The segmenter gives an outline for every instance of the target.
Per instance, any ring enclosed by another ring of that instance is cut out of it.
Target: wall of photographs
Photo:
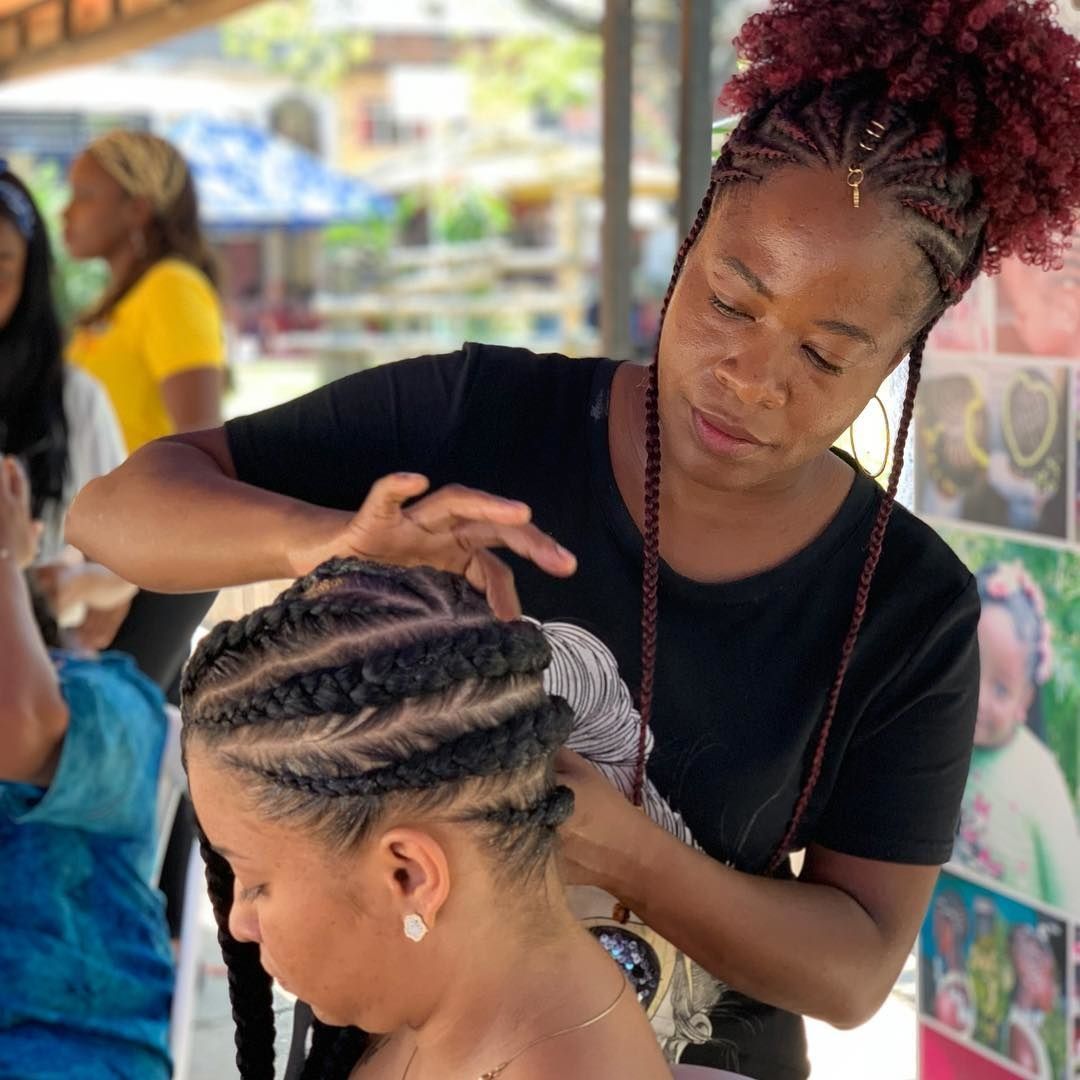
[[[977,577],[983,602],[979,633],[982,674],[974,755],[954,858],[938,885],[920,940],[920,1075],[923,1080],[1080,1079],[1080,470],[1080,242],[1053,275],[1010,262],[994,279],[984,279],[938,329],[928,347],[916,414],[914,442],[914,509],[940,532]]]

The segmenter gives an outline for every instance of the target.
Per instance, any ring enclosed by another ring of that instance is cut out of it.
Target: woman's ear
[[[128,200],[129,216],[129,224],[132,229],[145,230],[152,222],[154,215],[154,209],[149,199],[143,196],[130,196]]]
[[[376,856],[380,877],[390,895],[391,904],[404,919],[411,915],[420,915],[429,931],[434,929],[440,912],[449,897],[451,882],[448,858],[442,845],[429,833],[417,829],[395,828],[383,834],[379,842]]]

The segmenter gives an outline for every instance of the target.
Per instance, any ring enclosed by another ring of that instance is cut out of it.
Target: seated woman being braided
[[[183,698],[185,754],[237,1023],[238,1064],[243,1078],[273,1077],[271,978],[311,1005],[317,1018],[304,1077],[376,1080],[474,1080],[478,1077],[655,1080],[671,1077],[644,1014],[621,972],[568,910],[555,859],[557,827],[572,811],[572,793],[554,783],[554,755],[571,731],[571,710],[563,699],[546,694],[541,680],[552,654],[539,627],[523,622],[499,622],[463,579],[427,568],[402,570],[349,559],[329,561],[282,594],[275,603],[235,622],[222,623],[203,641],[186,671]]]

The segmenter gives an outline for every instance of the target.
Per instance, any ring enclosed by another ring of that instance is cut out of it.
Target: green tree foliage
[[[489,115],[503,115],[524,111],[539,111],[556,115],[570,108],[598,100],[602,65],[602,43],[599,35],[554,33],[546,36],[526,36],[501,39],[489,46],[473,48],[465,53],[463,60],[473,79],[473,101],[478,110]]]
[[[321,28],[313,16],[311,0],[270,0],[245,11],[226,22],[222,28],[222,47],[227,56],[247,61],[266,71],[287,77],[297,84],[327,89],[336,85],[351,68],[364,62],[371,54],[371,39],[366,35],[345,30]]]

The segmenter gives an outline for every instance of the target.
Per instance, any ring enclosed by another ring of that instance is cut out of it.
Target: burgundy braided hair
[[[647,765],[646,740],[652,714],[657,654],[661,451],[659,404],[659,349],[664,319],[682,269],[722,190],[733,184],[765,181],[772,170],[787,167],[825,168],[862,170],[864,190],[889,194],[904,211],[903,228],[925,257],[939,294],[923,315],[910,344],[907,386],[886,490],[880,500],[853,603],[852,615],[802,788],[784,834],[767,865],[770,873],[779,869],[794,846],[821,773],[847,670],[854,654],[899,483],[927,339],[939,317],[964,294],[980,271],[995,272],[1008,255],[1047,269],[1057,267],[1080,208],[1080,44],[1057,25],[1049,0],[858,0],[774,0],[767,11],[750,18],[735,44],[747,65],[724,91],[726,104],[745,114],[715,163],[705,198],[678,252],[664,301],[647,385],[641,642],[640,731],[632,799],[642,806]]]

